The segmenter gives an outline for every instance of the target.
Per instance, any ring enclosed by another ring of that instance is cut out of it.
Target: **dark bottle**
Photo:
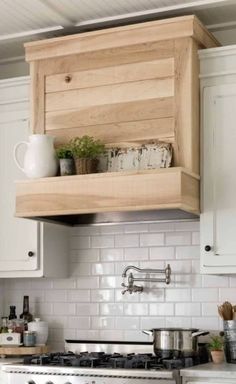
[[[17,319],[16,312],[16,307],[14,306],[10,306],[10,313],[8,319],[11,320]]]
[[[28,328],[27,324],[33,320],[33,316],[32,315],[29,311],[29,296],[24,296],[23,303],[23,311],[21,315],[20,314],[20,319],[22,319],[24,320],[25,328],[26,329]]]

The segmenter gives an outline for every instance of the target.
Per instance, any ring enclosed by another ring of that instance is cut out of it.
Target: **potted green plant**
[[[71,150],[75,161],[76,173],[78,174],[82,174],[95,173],[97,170],[98,162],[98,158],[105,150],[105,145],[99,140],[95,140],[92,136],[83,135],[85,136],[75,138],[70,141]]]
[[[60,175],[63,176],[71,175],[75,174],[75,166],[72,152],[69,144],[58,147],[56,150],[56,153],[59,160]]]
[[[224,344],[223,337],[215,335],[217,336],[212,336],[209,345],[209,350],[210,350],[213,363],[214,363],[218,364],[223,362],[224,360],[224,349],[223,351]]]

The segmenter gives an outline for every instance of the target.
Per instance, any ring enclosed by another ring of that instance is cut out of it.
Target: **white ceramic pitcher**
[[[34,134],[29,136],[29,142],[23,141],[16,144],[14,148],[14,159],[16,164],[21,171],[25,173],[27,177],[32,178],[38,178],[55,176],[57,174],[58,164],[56,155],[53,144],[54,138],[50,136],[42,134]],[[26,145],[27,149],[24,158],[24,164],[22,167],[19,161],[17,156],[18,152],[18,148],[22,145]]]

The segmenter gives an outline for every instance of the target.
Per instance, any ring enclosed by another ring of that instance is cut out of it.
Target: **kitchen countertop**
[[[184,369],[181,370],[181,376],[188,377],[200,377],[211,378],[209,377],[216,378],[235,378],[236,380],[236,364],[232,364],[224,363],[220,364],[206,363],[208,364],[203,364],[196,366]]]

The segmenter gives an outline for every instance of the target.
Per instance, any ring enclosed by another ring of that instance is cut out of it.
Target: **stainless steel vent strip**
[[[117,378],[128,379],[157,380],[158,378],[158,374],[157,377],[133,376],[129,376],[125,375],[126,376],[118,375],[109,375],[89,374],[80,374],[70,373],[72,374],[65,373],[61,373],[41,372],[37,372],[23,371],[11,370],[7,372],[9,373],[18,374],[36,375],[53,376],[54,376],[81,377],[88,377],[107,378]],[[162,380],[168,380],[170,379],[162,378]]]

